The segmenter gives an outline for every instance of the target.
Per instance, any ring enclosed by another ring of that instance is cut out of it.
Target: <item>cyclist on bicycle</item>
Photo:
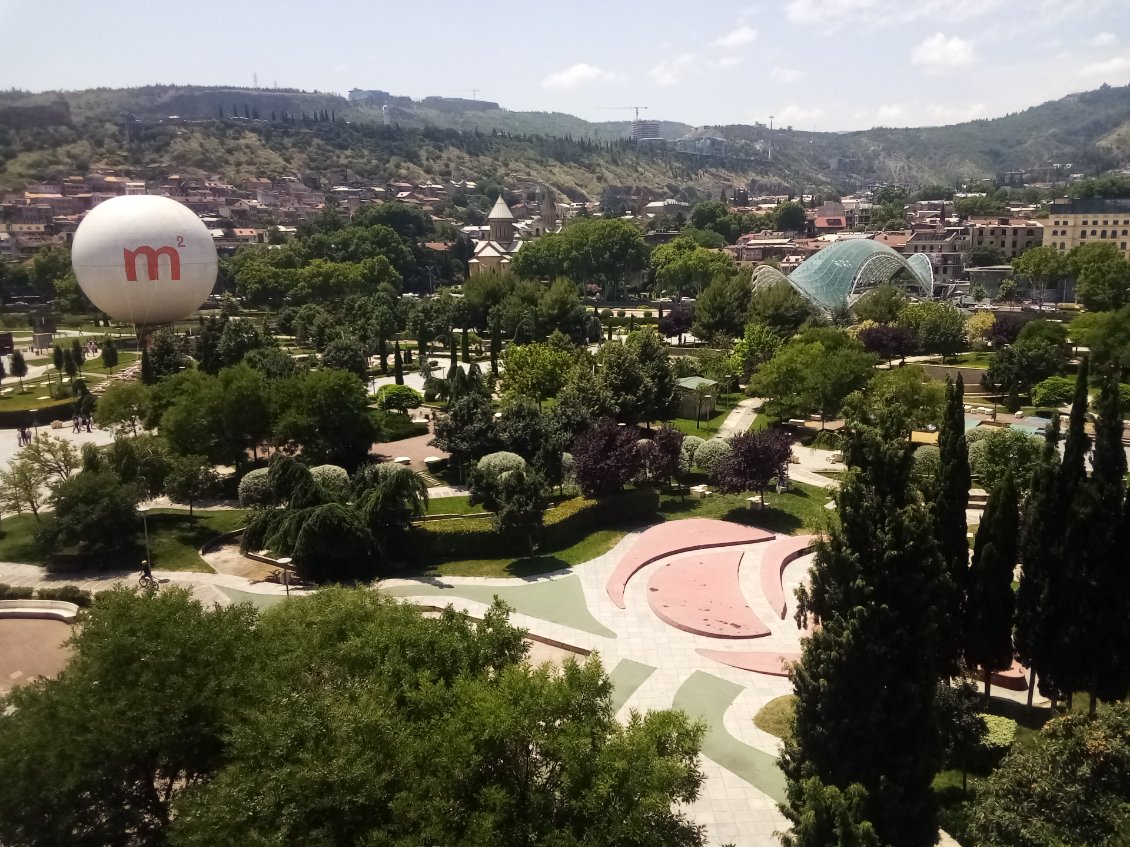
[[[152,571],[148,560],[143,560],[141,564],[141,581],[147,581],[151,583],[154,582]]]

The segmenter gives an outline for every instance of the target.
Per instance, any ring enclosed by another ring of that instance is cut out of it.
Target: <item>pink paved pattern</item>
[[[704,649],[696,649],[697,653],[704,657],[735,668],[773,676],[788,676],[788,666],[800,659],[800,653],[785,653],[746,651],[728,651]]]
[[[771,631],[757,616],[744,600],[738,581],[739,568],[743,552],[739,550],[703,551],[668,563],[653,575],[648,587],[648,601],[654,613],[666,623],[685,632],[717,638],[755,638],[770,635]]]
[[[624,594],[626,586],[631,577],[642,568],[664,557],[700,549],[768,541],[774,538],[774,534],[764,530],[724,521],[705,519],[689,519],[660,524],[644,531],[625,555],[609,578],[607,585],[608,596],[618,608],[625,609]]]
[[[787,609],[783,584],[783,573],[788,564],[812,550],[816,540],[816,536],[806,535],[778,538],[764,549],[760,567],[760,578],[762,591],[769,604],[781,619],[785,620]]]
[[[1028,685],[1027,673],[1025,669],[1019,662],[1014,660],[1012,667],[1006,670],[991,673],[991,684],[1008,690],[1023,691],[1027,689]],[[980,678],[980,671],[978,671],[978,678]]]

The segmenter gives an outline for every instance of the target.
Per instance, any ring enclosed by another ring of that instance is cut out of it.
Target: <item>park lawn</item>
[[[199,548],[209,540],[223,533],[245,526],[247,519],[245,510],[197,511],[190,517],[187,510],[160,509],[151,511],[147,516],[151,557],[155,569],[212,573],[211,569],[198,553]],[[36,520],[30,513],[3,518],[0,522],[0,561],[16,562],[41,565],[46,563],[47,553],[35,542]],[[135,550],[124,555],[123,566],[134,569],[145,555],[144,533],[140,524],[135,539]]]
[[[427,564],[422,570],[426,575],[508,578],[538,575],[585,563],[606,553],[621,540],[628,530],[624,529],[598,530],[586,536],[574,544],[556,551],[547,551],[535,556],[449,561]],[[415,573],[399,574],[395,576],[411,576]]]
[[[692,518],[711,518],[758,526],[771,531],[790,535],[821,530],[834,516],[834,511],[824,508],[830,497],[828,490],[793,481],[788,492],[780,494],[766,492],[766,508],[757,510],[751,509],[747,499],[751,494],[726,495],[714,493],[704,499],[667,493],[661,495],[660,516],[664,521]]]
[[[987,369],[992,363],[994,356],[993,352],[983,351],[973,352],[963,353],[953,358],[947,359],[944,364],[948,366],[961,366],[965,367]],[[942,359],[930,359],[929,364],[943,364]]]
[[[471,505],[467,496],[450,496],[430,499],[427,511],[427,515],[452,515],[475,514],[485,512],[481,504]]]
[[[709,438],[715,433],[740,400],[745,399],[740,392],[720,395],[714,416],[697,421],[692,418],[676,418],[669,422],[674,427],[686,435],[692,435],[704,438]]]
[[[761,730],[785,741],[792,736],[796,705],[796,695],[788,694],[773,699],[764,705],[756,714],[753,719],[754,724]]]

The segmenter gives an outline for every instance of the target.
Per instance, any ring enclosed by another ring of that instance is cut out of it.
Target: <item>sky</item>
[[[490,99],[511,110],[564,111],[594,121],[631,119],[634,104],[649,107],[640,116],[699,125],[759,122],[808,130],[845,130],[884,126],[938,125],[1006,114],[1078,91],[1130,83],[1130,0],[648,0],[567,0],[560,2],[337,0],[210,4],[183,0],[0,0],[0,86],[38,91],[167,83],[250,86],[254,84],[346,93],[352,88],[377,89],[417,98],[430,95]]]

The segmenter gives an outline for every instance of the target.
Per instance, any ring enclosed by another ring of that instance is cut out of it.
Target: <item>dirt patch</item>
[[[0,624],[0,696],[19,685],[23,685],[42,677],[52,678],[58,675],[68,661],[71,651],[64,643],[71,636],[71,625],[59,621],[30,619],[1,619]]]
[[[217,573],[239,576],[255,581],[262,581],[279,569],[244,556],[240,553],[239,544],[234,542],[220,545],[203,555],[203,559]]]

